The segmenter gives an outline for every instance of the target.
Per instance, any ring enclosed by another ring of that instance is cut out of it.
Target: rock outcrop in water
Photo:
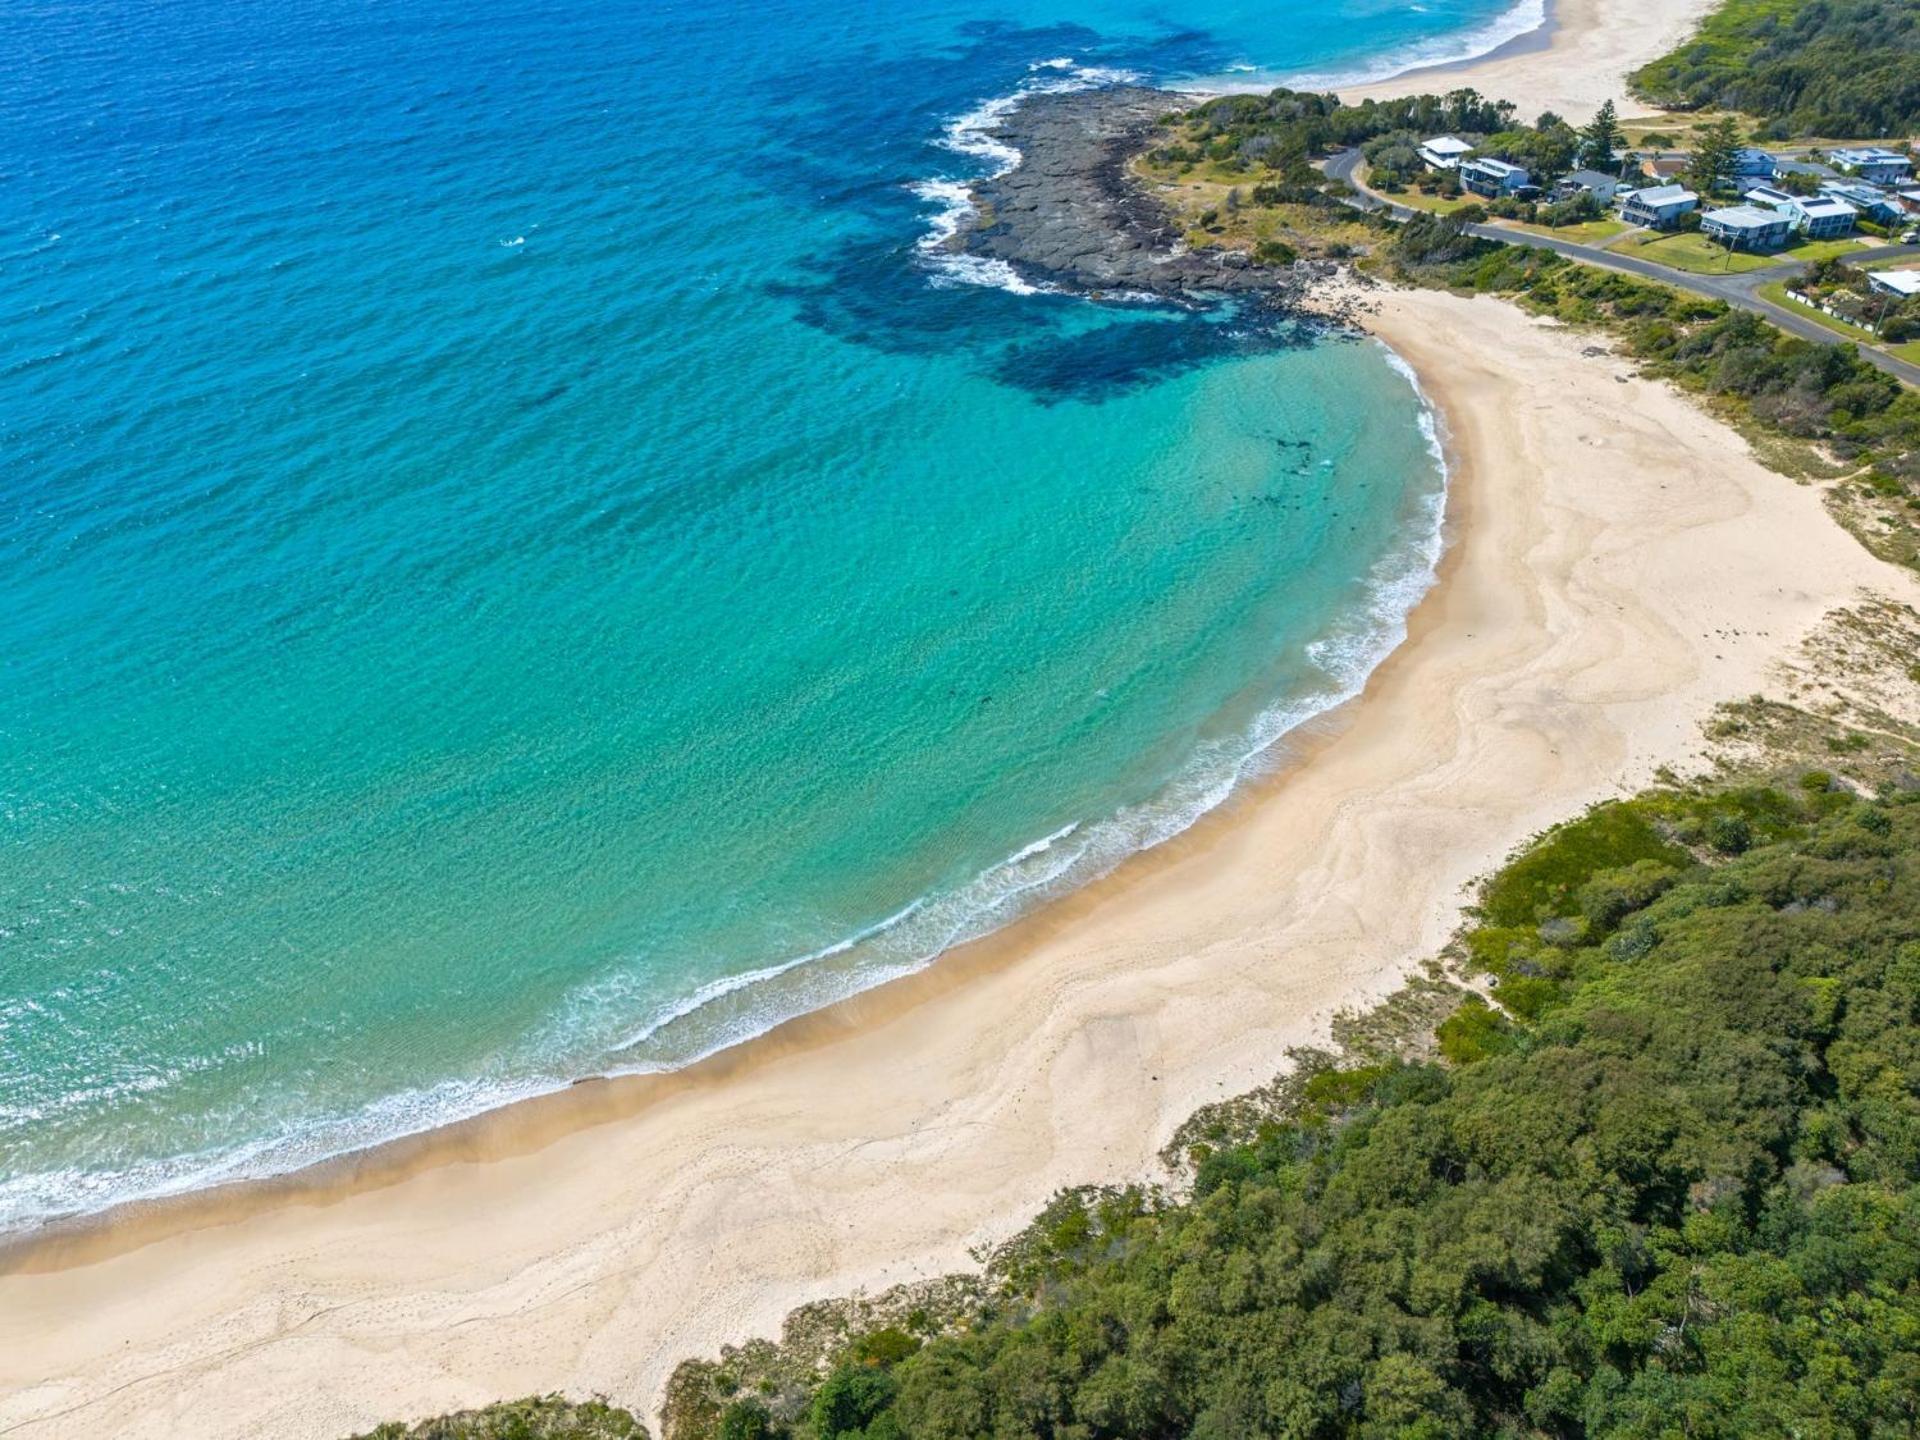
[[[1176,95],[1140,86],[1030,96],[991,133],[1021,152],[1019,166],[975,187],[981,209],[977,225],[962,229],[953,242],[970,253],[1006,261],[1027,278],[1091,293],[1129,291],[1171,296],[1194,293],[1259,293],[1282,305],[1302,298],[1318,271],[1312,266],[1265,267],[1241,251],[1187,249],[1168,209],[1129,175],[1128,164],[1160,117],[1186,103]]]

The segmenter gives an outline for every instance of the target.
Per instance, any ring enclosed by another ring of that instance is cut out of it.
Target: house
[[[1820,182],[1820,190],[1823,196],[1844,202],[1873,219],[1885,223],[1897,222],[1905,212],[1892,196],[1870,185],[1842,180]]]
[[[1790,175],[1807,177],[1817,181],[1838,178],[1838,172],[1829,166],[1815,162],[1775,157],[1775,177]]]
[[[1909,177],[1912,172],[1911,157],[1900,152],[1880,147],[1838,148],[1829,152],[1832,162],[1841,169],[1876,184],[1896,183]]]
[[[1833,197],[1820,196],[1816,197],[1796,197],[1790,213],[1794,214],[1798,228],[1810,239],[1837,238],[1852,233],[1859,213],[1851,204]]]
[[[1686,171],[1691,166],[1691,157],[1683,154],[1654,157],[1643,159],[1640,167],[1643,175],[1657,182],[1669,181]]]
[[[1771,179],[1776,173],[1776,162],[1773,156],[1757,148],[1746,147],[1734,151],[1731,174],[1738,180],[1761,179]]]
[[[1610,203],[1622,186],[1622,182],[1616,178],[1597,171],[1582,169],[1567,174],[1554,184],[1551,194],[1554,200],[1563,201],[1585,194],[1590,194],[1602,205]]]
[[[1920,294],[1920,269],[1898,269],[1866,272],[1870,289],[1902,298],[1910,298]]]
[[[1778,249],[1786,244],[1794,228],[1791,216],[1771,210],[1743,204],[1704,212],[1701,217],[1701,232],[1732,249],[1762,251]]]
[[[1449,170],[1456,169],[1464,158],[1474,148],[1470,143],[1452,135],[1442,135],[1424,141],[1418,148],[1418,154],[1427,165],[1434,169]]]
[[[1634,191],[1626,199],[1621,209],[1622,218],[1631,224],[1660,229],[1670,228],[1678,223],[1680,217],[1695,210],[1699,198],[1695,193],[1678,184],[1669,184]]]
[[[1742,198],[1749,204],[1774,211],[1788,217],[1793,226],[1811,239],[1833,238],[1851,233],[1858,213],[1851,205],[1829,196],[1798,196],[1767,186],[1757,186],[1748,190]]]
[[[1529,184],[1529,173],[1525,168],[1492,158],[1483,157],[1463,162],[1458,170],[1463,188],[1490,200],[1510,196]]]

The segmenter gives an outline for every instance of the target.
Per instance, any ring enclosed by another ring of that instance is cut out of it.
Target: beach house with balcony
[[[1701,232],[1731,249],[1765,251],[1779,249],[1787,243],[1794,229],[1793,219],[1787,214],[1749,204],[1741,204],[1704,212],[1701,217]]]
[[[1795,215],[1798,228],[1810,239],[1827,239],[1844,237],[1854,230],[1859,213],[1854,206],[1841,199],[1825,195],[1812,197],[1797,197],[1790,212]]]
[[[1874,291],[1904,299],[1920,295],[1920,269],[1909,268],[1866,272],[1869,286]]]
[[[1795,229],[1811,239],[1837,238],[1852,232],[1858,213],[1850,204],[1827,195],[1799,196],[1768,186],[1754,186],[1741,197],[1746,203],[1787,216]]]
[[[1668,184],[1636,190],[1627,195],[1621,209],[1621,217],[1630,224],[1659,229],[1676,227],[1682,217],[1697,208],[1699,196],[1680,184]]]
[[[1462,186],[1469,191],[1484,198],[1495,199],[1510,197],[1529,184],[1530,176],[1526,168],[1489,157],[1481,157],[1461,163],[1458,170]]]
[[[1457,168],[1474,147],[1468,142],[1452,135],[1441,135],[1422,142],[1417,149],[1419,156],[1429,167],[1440,170],[1452,170]]]

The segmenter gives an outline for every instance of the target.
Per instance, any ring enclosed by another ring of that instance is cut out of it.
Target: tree
[[[1584,163],[1596,169],[1612,169],[1616,155],[1625,148],[1625,136],[1618,123],[1614,102],[1609,98],[1597,110],[1591,122],[1580,130],[1580,148]]]
[[[1733,178],[1735,167],[1735,154],[1739,147],[1740,133],[1737,123],[1731,116],[1726,116],[1705,127],[1701,132],[1692,154],[1688,175],[1692,188],[1705,197],[1726,186]]]

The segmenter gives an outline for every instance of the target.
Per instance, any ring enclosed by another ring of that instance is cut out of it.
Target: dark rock
[[[1267,266],[1240,250],[1188,250],[1167,208],[1133,179],[1127,167],[1160,116],[1186,103],[1178,96],[1140,86],[1031,96],[992,133],[1021,151],[1017,167],[976,187],[976,196],[989,223],[960,231],[953,243],[969,252],[1006,261],[1027,278],[1082,292],[1132,292],[1172,298],[1230,294],[1257,295],[1274,308],[1295,308],[1313,281],[1331,272],[1325,265]]]

